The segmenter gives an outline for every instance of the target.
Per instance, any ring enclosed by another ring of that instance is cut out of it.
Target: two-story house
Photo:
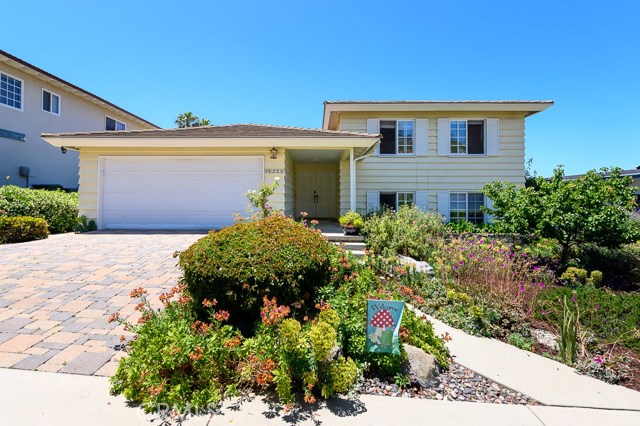
[[[157,126],[97,96],[0,49],[0,185],[11,184],[22,186],[39,185],[58,185],[68,189],[78,188],[78,152],[53,147],[41,138],[41,134],[47,132],[65,132],[99,130],[109,131],[158,128]]]
[[[348,210],[367,211],[385,205],[395,208],[407,203],[439,211],[449,220],[467,219],[478,223],[486,220],[480,206],[488,202],[480,192],[484,184],[497,180],[524,183],[525,118],[549,107],[552,101],[443,101],[349,102],[325,102],[323,129],[314,129],[246,124],[179,129],[73,133],[43,135],[45,140],[56,147],[80,151],[80,213],[96,220],[100,228],[200,228],[225,226],[232,223],[234,213],[244,213],[247,205],[246,192],[279,177],[280,187],[269,200],[274,208],[294,217],[303,211],[316,218],[335,218]]]

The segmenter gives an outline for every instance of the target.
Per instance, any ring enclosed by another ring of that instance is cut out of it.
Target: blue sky
[[[188,110],[217,124],[249,122],[310,127],[321,127],[323,101],[343,99],[552,99],[556,105],[528,119],[526,156],[534,158],[534,169],[546,176],[561,162],[570,174],[612,165],[630,169],[640,165],[640,136],[635,126],[640,124],[640,4],[635,1],[455,1],[451,0],[393,1],[181,1],[113,0],[107,3],[61,0],[54,2],[24,0],[3,3],[1,15],[18,17],[2,20],[1,48],[115,103],[163,127],[172,127],[177,114]]]

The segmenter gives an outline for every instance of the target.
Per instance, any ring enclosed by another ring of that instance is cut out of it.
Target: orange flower
[[[146,291],[143,287],[139,287],[137,288],[132,290],[130,294],[131,299],[132,298],[141,297],[142,295],[147,293],[147,289]]]
[[[218,321],[224,322],[228,320],[230,316],[229,312],[224,310],[221,310],[215,313],[214,314],[214,318]]]
[[[119,312],[115,312],[109,317],[108,322],[111,323],[116,321],[120,318],[120,314]]]
[[[208,308],[213,307],[217,305],[217,301],[216,299],[210,300],[205,298],[204,300],[203,298],[202,304],[203,306]]]
[[[196,347],[195,350],[195,352],[193,352],[188,355],[190,360],[194,362],[201,360],[203,357],[203,352],[202,348],[198,347]]]
[[[307,403],[312,404],[316,403],[316,398],[310,393],[305,393],[304,400]]]

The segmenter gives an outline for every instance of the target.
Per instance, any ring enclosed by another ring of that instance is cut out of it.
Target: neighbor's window
[[[415,192],[380,192],[379,200],[379,204],[381,208],[386,208],[390,209],[397,210],[403,205],[411,205],[415,204]]]
[[[410,120],[398,120],[396,121],[384,120],[380,122],[380,131],[382,138],[380,145],[380,154],[414,154],[414,122]]]
[[[450,154],[468,154],[472,155],[485,154],[484,131],[484,121],[480,120],[450,120]]]
[[[43,89],[42,94],[42,110],[58,115],[60,114],[60,97],[53,93]]]
[[[126,126],[125,124],[110,117],[106,116],[106,127],[105,127],[107,131],[117,131],[126,130]]]
[[[22,99],[23,81],[0,72],[0,104],[17,109],[22,110]]]
[[[482,207],[484,204],[484,196],[480,193],[450,193],[450,220],[453,221],[467,220],[474,223],[479,224],[484,223],[484,214],[482,211]]]

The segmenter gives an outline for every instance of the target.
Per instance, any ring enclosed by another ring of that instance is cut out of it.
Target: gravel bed
[[[405,389],[401,389],[396,384],[375,378],[365,378],[360,385],[359,393],[363,394],[415,398],[455,401],[462,401],[486,403],[507,404],[538,405],[539,403],[527,396],[504,387],[474,372],[455,363],[451,363],[449,371],[443,372],[439,375],[440,383],[431,388],[424,389],[413,385]]]

